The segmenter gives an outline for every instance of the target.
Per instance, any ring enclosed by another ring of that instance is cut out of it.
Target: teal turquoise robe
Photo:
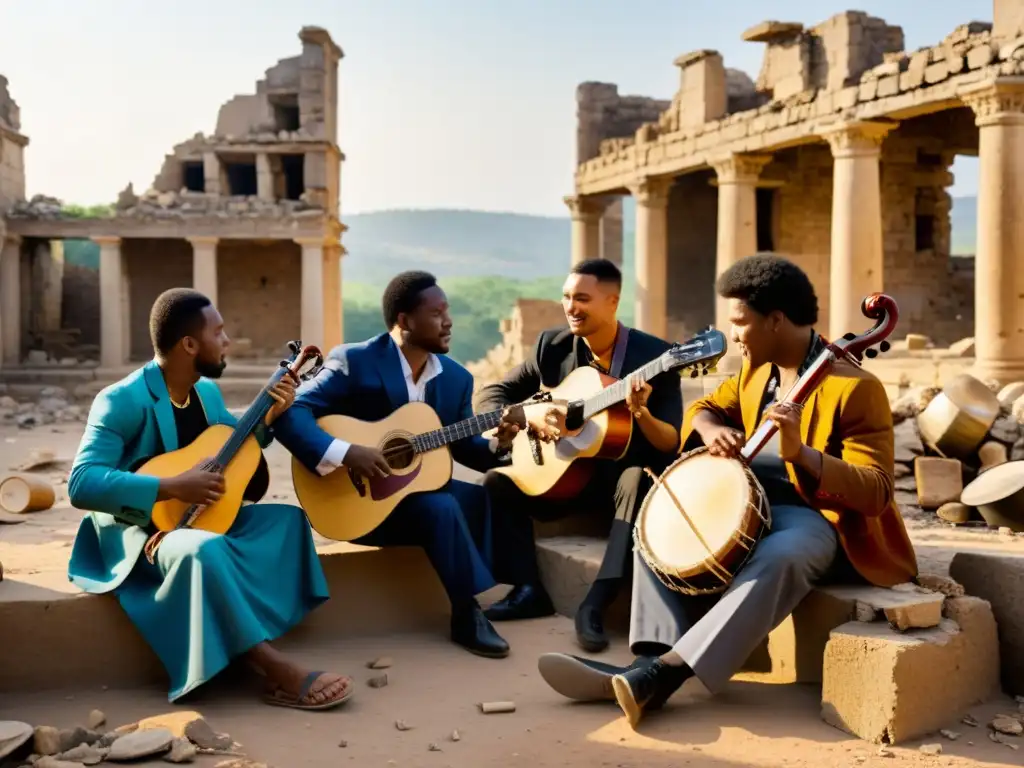
[[[87,512],[76,535],[69,566],[69,580],[84,591],[95,594],[113,593],[162,662],[170,677],[169,701],[175,701],[222,671],[232,660],[262,642],[275,639],[299,623],[306,614],[329,598],[327,586],[304,512],[296,506],[281,504],[245,504],[231,529],[223,536],[196,530],[174,531],[163,539],[154,565],[139,555],[152,532],[149,519],[159,489],[159,479],[130,472],[141,460],[180,448],[172,406],[160,368],[151,362],[100,392],[94,399],[67,486],[72,505]],[[194,385],[209,424],[235,425],[236,419],[226,408],[220,390],[213,380],[201,379]],[[263,448],[272,440],[269,430],[261,426],[255,434]]]

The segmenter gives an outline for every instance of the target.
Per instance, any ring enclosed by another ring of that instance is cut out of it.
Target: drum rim
[[[1004,500],[1024,489],[1024,460],[1018,459],[994,466],[981,473],[965,487],[961,493],[961,503],[975,508]],[[1012,491],[1000,490],[998,494],[991,490],[985,495],[981,482],[987,476],[1001,475],[1008,472],[1018,472],[1016,487],[1011,484]]]
[[[697,455],[710,452],[707,447],[701,446],[679,456],[659,475],[645,497],[637,514],[633,532],[633,536],[641,555],[652,571],[656,570],[644,554],[645,551],[653,557],[641,524],[646,515],[649,506],[656,490],[664,484],[663,480],[675,467]],[[739,463],[748,479],[752,480],[762,499],[767,522],[760,526],[753,546],[744,552],[738,563],[736,571],[744,565],[752,554],[753,550],[771,524],[771,508],[762,485],[746,463],[737,458],[715,457]],[[660,576],[667,578],[689,579],[698,578],[710,573],[703,565],[704,559],[684,570],[677,569],[672,573],[661,572]],[[733,545],[718,549],[712,556],[717,561],[724,560],[737,549],[734,540],[730,539]],[[711,590],[711,592],[720,592],[727,588],[728,584],[722,584],[720,589]]]

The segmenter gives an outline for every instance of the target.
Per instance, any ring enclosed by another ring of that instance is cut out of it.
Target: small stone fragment
[[[385,674],[370,678],[367,682],[368,686],[374,688],[381,688],[388,685],[388,676],[385,672]]]
[[[961,734],[955,731],[947,729],[943,729],[939,731],[942,736],[952,741],[955,741],[960,738]]]
[[[1015,750],[1019,749],[1019,746],[1010,741],[1008,736],[996,731],[989,731],[989,739],[994,742],[1007,746]]]
[[[191,721],[184,727],[184,736],[194,743],[198,747],[203,749],[226,750],[232,746],[233,740],[229,735],[215,733],[205,719],[200,718]]]
[[[146,729],[123,735],[112,744],[107,759],[111,761],[126,761],[157,754],[165,752],[169,749],[174,738],[173,734],[168,729]]]
[[[348,744],[347,740],[341,739],[338,744],[339,748],[347,748]]]
[[[932,755],[940,755],[942,752],[942,746],[938,743],[931,744],[924,744],[919,747],[919,751],[925,754]]]
[[[947,576],[936,574],[922,574],[918,576],[918,581],[922,587],[931,591],[940,593],[947,597],[961,597],[965,595],[965,591],[963,586],[951,578]]]
[[[972,716],[973,715],[968,714],[962,718],[961,722],[971,727],[978,727],[980,723],[977,719]]]
[[[1024,733],[1024,727],[1018,719],[1003,715],[998,715],[990,722],[989,726],[996,731],[1008,735],[1018,736]]]
[[[971,515],[971,508],[959,502],[947,502],[939,507],[936,511],[936,516],[947,522],[954,524],[964,524],[970,521]]]
[[[59,759],[86,765],[95,765],[101,763],[106,757],[109,751],[108,749],[86,744],[81,744],[72,749],[64,752],[59,755]]]
[[[500,701],[496,702],[484,702],[479,705],[483,714],[502,713],[516,712],[516,706],[514,702],[508,701]]]
[[[430,743],[428,746],[428,751],[436,752],[440,752],[441,750],[439,746],[435,743]]]
[[[163,756],[163,760],[172,763],[183,763],[192,762],[195,758],[197,754],[197,748],[189,739],[182,737],[177,737],[172,741],[170,752]]]
[[[88,726],[90,730],[95,730],[106,722],[106,717],[104,713],[97,709],[93,709],[88,716]]]
[[[871,606],[858,600],[855,605],[856,609],[856,620],[860,622],[870,623],[876,620],[876,610]]]
[[[884,757],[889,758],[894,757],[892,750],[885,746],[881,746],[879,749],[878,754],[880,757]]]
[[[37,726],[34,733],[33,751],[37,754],[43,756],[55,755],[61,752],[60,730],[51,726]]]
[[[33,764],[37,768],[82,768],[83,763],[62,760],[54,756],[43,756]]]
[[[395,728],[400,731],[407,731],[414,728],[403,720],[395,720]]]
[[[453,742],[458,742],[462,738],[458,730],[453,730],[450,736],[450,740]]]
[[[960,461],[956,459],[933,457],[917,457],[914,463],[915,476],[919,506],[924,509],[937,509],[947,502],[958,501],[963,491],[962,466]]]
[[[383,657],[379,657],[367,664],[368,668],[377,670],[390,668],[393,664],[392,658],[384,655]]]

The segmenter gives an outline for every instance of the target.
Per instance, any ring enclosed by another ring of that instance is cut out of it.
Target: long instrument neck
[[[818,386],[828,373],[837,359],[836,350],[829,343],[796,382],[784,398],[783,402],[803,403]],[[778,429],[777,425],[770,419],[766,419],[754,433],[741,450],[741,456],[748,462],[766,445]]]
[[[422,453],[440,448],[462,439],[479,435],[498,426],[501,421],[503,412],[501,408],[490,412],[473,416],[469,418],[441,428],[417,435],[411,441],[416,453]]]
[[[260,425],[275,402],[269,392],[270,385],[264,387],[238,421],[230,437],[221,448],[215,459],[216,463],[221,467],[226,467],[234,457],[245,441]]]
[[[629,380],[636,377],[646,382],[653,378],[662,372],[660,358],[648,363],[630,375],[629,379],[621,379],[587,399],[584,403],[583,418],[588,419],[614,405],[625,400],[629,393]]]

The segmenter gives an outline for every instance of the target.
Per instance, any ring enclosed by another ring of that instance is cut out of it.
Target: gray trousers
[[[635,551],[630,634],[632,652],[639,653],[649,643],[674,651],[686,662],[700,681],[713,693],[720,691],[767,635],[789,615],[820,579],[828,573],[838,551],[838,541],[833,527],[818,511],[798,506],[773,506],[772,511],[772,529],[758,544],[750,558],[723,594],[710,596],[687,596],[670,590],[661,583],[639,555]]]

